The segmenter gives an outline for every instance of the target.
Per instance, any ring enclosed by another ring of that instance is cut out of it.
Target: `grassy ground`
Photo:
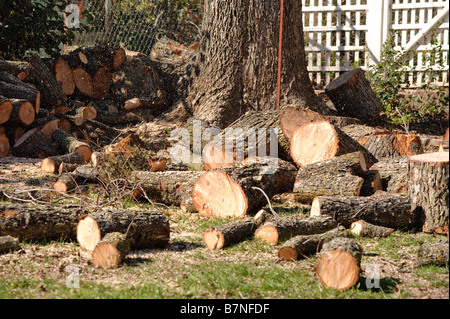
[[[90,254],[81,250],[76,242],[22,243],[22,250],[14,253],[0,255],[0,298],[75,298],[182,299],[204,299],[241,298],[258,299],[263,298],[280,299],[401,299],[422,298],[449,299],[449,277],[448,267],[427,266],[414,270],[409,269],[421,243],[437,240],[437,236],[420,233],[414,234],[397,231],[383,239],[356,238],[364,249],[360,281],[348,291],[337,291],[324,288],[315,274],[316,257],[290,262],[279,262],[276,253],[282,243],[274,247],[252,238],[234,246],[218,251],[209,250],[203,243],[202,234],[207,228],[223,224],[229,220],[205,218],[197,214],[184,214],[179,211],[168,209],[172,233],[170,245],[164,250],[133,251],[127,257],[124,264],[115,269],[106,270],[92,266]],[[380,288],[370,290],[366,283],[374,282],[369,271],[373,265],[377,266],[380,274]],[[71,278],[73,274],[78,274],[79,288]],[[287,215],[293,212],[288,210],[278,210],[282,214]],[[306,209],[302,214],[309,215]]]

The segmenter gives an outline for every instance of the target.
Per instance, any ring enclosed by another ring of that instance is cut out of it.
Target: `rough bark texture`
[[[17,238],[21,241],[55,240],[60,239],[76,239],[76,229],[79,218],[86,215],[86,211],[78,206],[68,206],[46,205],[32,206],[21,204],[7,204],[9,205],[0,204],[0,236],[10,235]]]
[[[432,243],[426,243],[422,244],[418,251],[417,256],[417,260],[413,264],[413,269],[421,266],[433,264],[434,265],[448,265],[449,261],[449,238],[442,238]]]
[[[45,158],[50,156],[54,156],[59,154],[59,150],[55,143],[53,143],[51,139],[46,136],[41,130],[35,128],[30,130],[20,137],[14,145],[11,151],[13,155],[18,157],[41,158]]]
[[[196,118],[207,121],[220,128],[224,128],[249,110],[272,110],[276,109],[279,29],[280,2],[267,0],[257,2],[248,0],[216,1],[208,0],[205,4],[205,13],[202,25],[202,37],[194,68],[194,77],[187,100],[191,107]],[[281,97],[281,105],[297,105],[303,108],[308,107],[312,109],[325,111],[320,99],[315,95],[307,72],[304,48],[304,40],[302,20],[302,6],[298,1],[288,0],[285,4],[285,17],[283,43]]]
[[[374,122],[382,111],[382,106],[380,101],[371,88],[370,84],[365,77],[363,69],[358,68],[347,72],[342,75],[328,84],[325,91],[340,114],[351,117],[357,118],[365,122]]]
[[[382,190],[386,191],[390,193],[398,193],[405,194],[407,193],[408,173],[408,156],[403,156],[399,157],[385,159],[374,164],[370,169],[373,170],[377,170],[379,173],[381,178]]]
[[[416,212],[411,209],[411,205],[408,196],[401,194],[391,194],[383,192],[378,192],[369,197],[347,196],[322,196],[316,197],[313,201],[311,209],[311,216],[322,216],[320,215],[332,216],[341,224],[347,228],[354,222],[362,219],[368,222],[376,225],[398,229],[410,229],[417,226],[418,222]]]
[[[270,163],[269,165],[258,163],[248,163],[236,165],[206,172],[196,181],[193,192],[193,200],[195,206],[200,213],[206,216],[227,217],[242,217],[248,214],[254,214],[267,204],[267,200],[264,193],[270,198],[276,194],[285,192],[292,189],[295,178],[296,170],[292,164],[278,159],[278,163]]]
[[[325,287],[340,290],[346,290],[351,288],[358,281],[359,277],[361,260],[363,251],[361,246],[355,241],[349,238],[338,237],[332,240],[323,245],[322,249],[318,255],[318,259],[316,265],[316,272],[321,282]]]
[[[330,230],[338,226],[337,222],[332,217],[326,216],[311,217],[303,218],[296,216],[288,218],[274,218],[257,229],[255,233],[255,238],[262,240],[272,245],[276,245],[279,242],[295,236],[302,235],[320,234]]]
[[[305,235],[301,235],[295,236],[285,242],[282,246],[278,251],[278,257],[283,260],[288,261],[292,260],[296,260],[300,258],[307,258],[308,255],[313,255],[319,252],[324,244],[338,237],[348,237],[348,232],[341,226],[321,234]]]
[[[431,153],[420,155],[410,157],[408,163],[408,194],[411,201],[412,209],[420,209],[423,214],[424,220],[423,230],[427,232],[436,232],[445,234],[449,234],[449,190],[448,186],[449,180],[449,155],[445,152],[439,152],[437,153]]]
[[[100,240],[108,233],[118,232],[125,234],[130,243],[130,250],[140,249],[159,248],[164,247],[168,244],[170,236],[170,226],[166,216],[162,213],[158,211],[113,210],[106,210],[82,216],[79,221],[77,227],[77,239],[80,246],[88,251],[93,251]]]
[[[20,245],[17,239],[16,239],[11,236],[0,236],[0,254],[8,253],[16,251],[20,249]]]
[[[422,154],[424,151],[420,138],[418,136],[410,135],[386,133],[388,134],[379,134],[362,137],[356,140],[362,145],[378,159],[381,160],[387,158],[393,158],[406,155],[413,155]]]

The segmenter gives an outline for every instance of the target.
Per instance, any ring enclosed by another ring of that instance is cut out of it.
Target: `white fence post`
[[[369,0],[368,2],[367,21],[368,31],[366,35],[366,40],[368,59],[368,64],[377,64],[380,62],[382,46],[387,37],[390,27],[391,20],[390,17],[390,0]]]

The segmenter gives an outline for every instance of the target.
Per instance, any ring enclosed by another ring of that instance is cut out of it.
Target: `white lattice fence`
[[[383,43],[391,31],[397,32],[396,42],[398,46],[394,49],[404,48],[405,52],[405,58],[409,59],[409,68],[407,75],[412,86],[419,86],[428,79],[430,70],[438,71],[439,75],[435,81],[437,85],[448,86],[449,58],[449,44],[448,40],[449,20],[449,0],[302,0],[303,6],[303,18],[308,64],[311,79],[318,88],[323,88],[332,80],[346,71],[358,66],[364,68],[370,63],[379,63]],[[431,43],[432,39],[441,45],[442,56],[433,60],[440,63],[429,65],[433,59],[427,58],[432,47]]]

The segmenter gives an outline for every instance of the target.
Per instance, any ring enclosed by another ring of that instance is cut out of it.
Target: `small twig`
[[[404,128],[408,136],[409,135],[410,135],[409,131],[408,126],[406,123],[406,121],[405,121],[403,116],[397,107],[396,106],[396,110],[400,116],[404,125]]]

